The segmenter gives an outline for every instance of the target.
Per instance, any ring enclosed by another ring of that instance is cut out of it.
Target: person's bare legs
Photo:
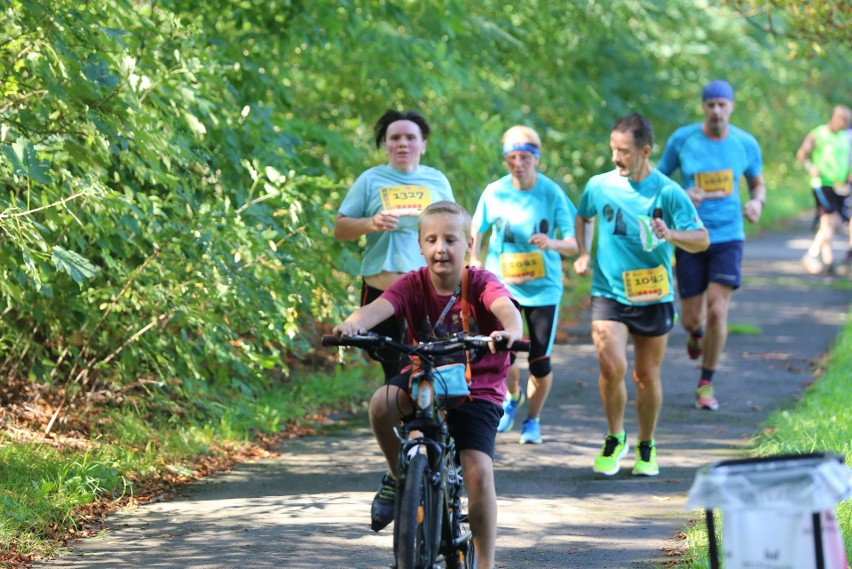
[[[399,422],[401,416],[409,414],[413,409],[409,397],[399,388],[392,385],[384,385],[375,392],[370,401],[369,410],[370,424],[379,447],[387,462],[391,475],[395,478],[400,445],[399,441],[393,429]]]
[[[468,449],[460,451],[460,458],[465,488],[468,496],[468,510],[470,525],[473,536],[476,564],[477,569],[494,569],[497,526],[497,500],[493,472],[493,465],[491,457],[487,454],[476,450]]]
[[[539,417],[552,386],[553,373],[551,372],[540,378],[530,375],[527,384],[527,397],[529,402],[528,411],[528,417]]]
[[[681,309],[680,320],[682,326],[688,334],[695,332],[704,326],[705,292],[704,293],[681,299]]]
[[[592,321],[592,337],[597,352],[599,365],[599,390],[609,429],[609,433],[618,434],[624,432],[624,415],[627,399],[625,380],[627,365],[627,348],[628,330],[625,324],[614,321],[601,321]]]
[[[726,285],[710,282],[706,291],[707,305],[707,317],[703,345],[703,360],[702,367],[709,370],[716,370],[725,347],[728,332],[727,319],[730,299],[734,289]]]
[[[516,360],[509,368],[505,384],[506,384],[507,392],[511,394],[519,393],[520,389],[520,369]]]
[[[819,228],[808,250],[808,255],[815,257],[819,256],[824,266],[830,266],[833,262],[833,253],[831,244],[839,219],[837,214],[833,213],[823,213],[819,219]]]
[[[636,404],[638,428],[638,441],[649,441],[653,438],[663,399],[663,394],[660,376],[660,371],[667,345],[668,335],[650,337],[633,334],[632,338],[634,343],[635,357],[633,379],[636,389]]]

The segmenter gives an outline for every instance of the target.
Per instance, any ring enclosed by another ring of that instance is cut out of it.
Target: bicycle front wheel
[[[412,459],[408,466],[397,519],[395,526],[395,552],[398,569],[432,569],[433,564],[440,541],[441,516],[440,511],[440,493],[430,479],[431,470],[429,466],[427,456],[418,453]]]
[[[450,487],[448,499],[448,517],[444,520],[446,546],[446,569],[473,569],[475,556],[472,535],[469,525],[469,518],[467,506],[467,499],[461,478],[459,477]]]

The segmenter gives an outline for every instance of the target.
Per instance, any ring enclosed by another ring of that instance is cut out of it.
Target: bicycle
[[[435,397],[435,387],[445,388],[448,380],[435,363],[435,357],[471,352],[468,363],[475,363],[489,351],[489,343],[494,342],[498,350],[506,350],[505,339],[496,340],[487,336],[472,336],[462,333],[444,339],[413,345],[396,342],[389,338],[368,333],[354,336],[323,336],[322,346],[353,346],[363,349],[375,358],[377,349],[384,347],[418,359],[419,371],[412,379],[415,417],[395,430],[401,444],[397,473],[397,488],[394,519],[394,569],[470,569],[474,567],[475,554],[468,519],[462,474],[454,441],[449,432],[441,411],[447,408],[450,397]],[[517,340],[510,349],[514,351],[528,351],[530,343]]]

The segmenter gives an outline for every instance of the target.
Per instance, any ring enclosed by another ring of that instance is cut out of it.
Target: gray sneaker
[[[384,528],[393,521],[396,495],[396,482],[389,472],[383,476],[380,488],[377,492],[373,500],[371,508],[371,527],[374,532],[377,532]]]

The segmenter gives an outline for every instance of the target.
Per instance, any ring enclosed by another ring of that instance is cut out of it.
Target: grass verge
[[[826,367],[820,371],[819,378],[806,392],[802,400],[791,410],[777,411],[768,418],[755,438],[748,455],[752,457],[760,457],[781,454],[802,454],[816,452],[834,452],[845,457],[846,466],[852,467],[852,409],[847,402],[852,376],[852,314],[847,320],[833,348]],[[702,512],[696,512],[697,520],[686,530],[683,543],[684,556],[678,565],[689,569],[708,568],[709,564],[707,534]],[[837,505],[836,512],[844,539],[847,556],[852,558],[852,499]],[[722,516],[717,516],[717,535],[721,535]]]
[[[333,373],[301,372],[294,379],[269,386],[267,390],[252,397],[234,395],[226,400],[184,401],[170,412],[143,397],[132,398],[133,405],[89,404],[65,414],[63,427],[45,438],[41,429],[53,409],[43,404],[41,410],[22,404],[29,412],[10,413],[9,406],[0,411],[0,423],[5,427],[0,437],[0,567],[28,567],[33,560],[54,557],[68,542],[100,531],[102,518],[112,510],[169,495],[175,487],[248,460],[268,456],[280,440],[307,433],[323,422],[329,410],[359,410],[376,386],[376,369],[357,360],[345,368],[339,367]],[[203,412],[187,412],[185,407],[204,406]]]

